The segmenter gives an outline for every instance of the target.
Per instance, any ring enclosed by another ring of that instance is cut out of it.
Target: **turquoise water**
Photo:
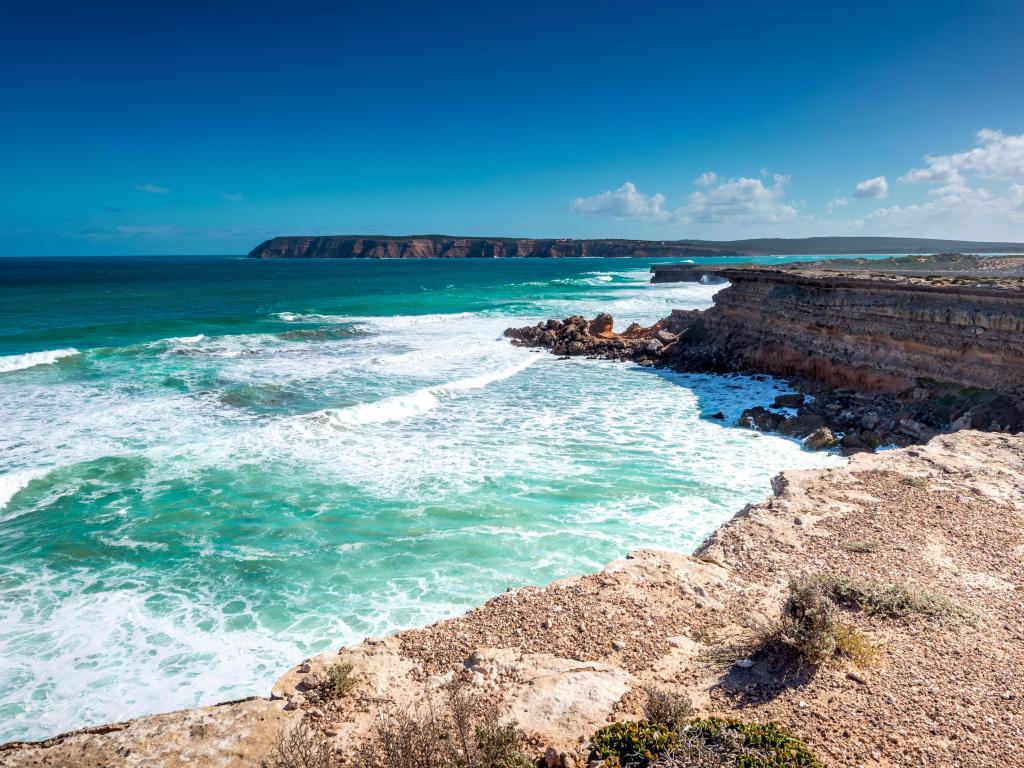
[[[76,726],[266,692],[278,673],[314,652],[459,613],[505,588],[584,573],[641,546],[688,550],[744,504],[762,498],[779,469],[834,464],[839,458],[803,452],[796,443],[727,427],[748,404],[762,403],[782,387],[772,380],[658,374],[627,365],[556,358],[507,344],[501,330],[552,316],[612,312],[618,324],[654,321],[672,309],[705,307],[719,286],[647,283],[650,262],[634,260],[355,262],[265,262],[231,258],[0,259],[0,740],[44,737]],[[722,409],[725,423],[706,417]]]

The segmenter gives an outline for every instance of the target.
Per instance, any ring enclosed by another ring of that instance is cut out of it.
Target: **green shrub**
[[[358,678],[353,672],[353,664],[346,662],[340,662],[327,667],[318,688],[321,693],[330,697],[339,697],[351,692],[354,688]]]
[[[844,542],[840,545],[843,550],[853,553],[864,554],[874,553],[881,547],[880,542],[874,539],[868,539],[866,540],[849,540]]]
[[[712,717],[693,721],[686,730],[687,738],[701,742],[705,747],[726,757],[735,759],[735,763],[722,761],[721,765],[734,765],[738,768],[822,768],[820,764],[801,741],[773,723],[761,724],[743,722]]]
[[[911,476],[903,476],[899,481],[901,485],[921,489],[926,488],[928,484],[925,479]]]

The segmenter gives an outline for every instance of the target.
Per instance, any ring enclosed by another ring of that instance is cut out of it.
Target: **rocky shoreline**
[[[687,371],[776,375],[787,379],[806,396],[788,397],[745,411],[738,425],[799,438],[810,448],[838,448],[848,453],[923,442],[938,434],[969,428],[1017,434],[1024,426],[1024,280],[1021,259],[965,257],[957,253],[888,260],[877,267],[867,260],[789,265],[772,270],[754,267],[717,269],[713,275],[729,281],[708,310],[677,310],[648,328],[635,324],[615,333],[613,317],[604,313],[590,320],[576,316],[505,331],[515,345],[546,348],[560,356],[586,356]],[[707,270],[686,265],[682,279],[705,279]]]

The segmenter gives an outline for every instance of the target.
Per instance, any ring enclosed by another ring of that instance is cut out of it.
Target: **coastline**
[[[1015,480],[1024,469],[1024,437],[963,431],[934,438],[927,445],[853,457],[847,467],[782,473],[773,484],[775,496],[740,511],[690,555],[647,550],[630,554],[596,573],[502,594],[460,617],[313,657],[282,676],[270,695],[65,734],[41,743],[13,743],[0,747],[0,765],[71,764],[85,766],[255,765],[284,728],[305,717],[326,731],[338,745],[350,745],[369,728],[383,698],[406,704],[427,698],[453,669],[469,669],[475,684],[495,696],[537,744],[561,751],[564,765],[580,765],[579,740],[610,719],[636,719],[641,688],[655,682],[687,690],[700,712],[779,722],[805,740],[827,764],[990,765],[1024,759],[1024,749],[1014,735],[1024,712],[1024,682],[1012,670],[1020,661],[1024,627],[1014,607],[1024,586],[1024,492]],[[734,666],[745,645],[776,617],[788,577],[811,571],[910,581],[952,597],[985,615],[980,627],[946,627],[933,622],[852,615],[851,620],[879,648],[878,664],[861,669],[844,662],[807,677],[771,658],[754,656],[750,669]],[[351,661],[361,677],[355,694],[331,708],[304,702],[304,678],[341,659]],[[847,551],[842,544],[869,535],[880,543],[872,555]]]

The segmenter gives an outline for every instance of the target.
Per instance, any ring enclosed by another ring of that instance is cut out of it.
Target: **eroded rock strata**
[[[690,555],[642,550],[591,575],[509,591],[460,617],[314,657],[288,671],[273,688],[273,696],[167,714],[61,736],[41,743],[0,746],[0,765],[91,768],[256,767],[280,735],[301,721],[328,735],[340,758],[350,756],[379,713],[432,700],[454,673],[467,673],[473,690],[495,702],[527,732],[538,757],[550,746],[556,766],[586,766],[586,737],[608,721],[640,718],[644,687],[653,686],[687,693],[700,713],[779,723],[803,739],[827,766],[958,766],[969,768],[1024,765],[1024,743],[1019,736],[1024,710],[1024,620],[1019,609],[1024,587],[1024,437],[967,431],[936,437],[926,446],[857,456],[844,468],[784,473],[773,483],[775,497],[743,510]],[[969,608],[976,621],[957,624],[917,615],[895,618],[863,611],[844,611],[843,620],[870,642],[873,657],[857,662],[845,658],[816,668],[802,667],[760,643],[777,623],[788,579],[803,574],[836,574],[926,588]],[[351,662],[357,682],[353,692],[326,702],[314,693],[322,671],[338,662]]]
[[[717,273],[731,283],[714,296],[714,307],[703,311],[677,311],[648,328],[632,326],[617,334],[607,314],[589,321],[578,316],[505,331],[516,345],[549,347],[554,353],[627,360],[679,370],[767,374],[790,378],[815,398],[788,406],[799,410],[794,414],[778,403],[745,412],[741,425],[807,438],[816,433],[817,447],[830,447],[840,441],[850,450],[872,449],[881,444],[910,444],[939,433],[964,428],[1017,432],[1024,426],[1024,292],[1013,275],[979,277],[850,273],[792,267],[787,269],[721,269]]]

